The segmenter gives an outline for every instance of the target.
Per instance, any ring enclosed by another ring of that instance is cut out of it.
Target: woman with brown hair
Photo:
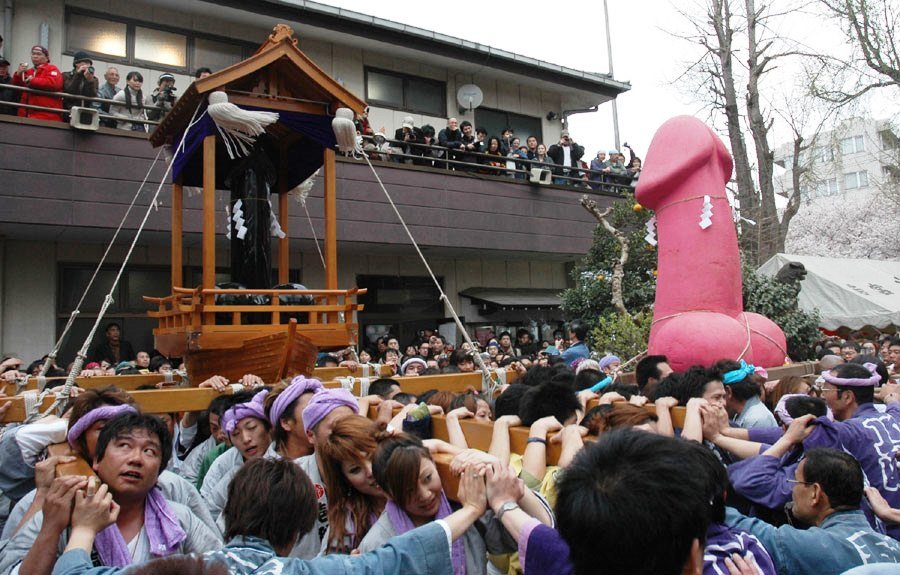
[[[765,397],[767,406],[771,409],[775,408],[782,396],[792,394],[809,394],[812,388],[806,379],[800,376],[788,376],[780,379],[775,387],[771,392],[767,390]]]
[[[329,441],[319,447],[322,474],[328,496],[328,531],[323,539],[321,554],[340,553],[346,554],[357,548],[362,540],[384,509],[388,497],[375,480],[372,471],[372,461],[378,442],[383,436],[374,422],[363,416],[350,416],[335,422]]]
[[[429,523],[449,516],[452,512],[437,469],[429,451],[418,438],[403,433],[386,438],[379,443],[374,456],[373,471],[376,480],[390,498],[384,511],[359,545],[359,550],[364,553],[381,547],[397,536]],[[470,575],[484,575],[486,571],[486,553],[501,554],[517,551],[516,543],[505,533],[497,515],[490,511],[480,518],[481,528],[470,527],[452,546],[450,554],[454,573],[466,573]],[[549,506],[529,489],[523,489],[524,493],[519,500],[507,502],[498,511],[500,517],[508,509],[519,508],[552,528],[553,521]]]
[[[605,432],[626,427],[657,433],[658,416],[645,409],[628,403],[618,402],[608,406],[598,406],[588,412],[581,424],[588,429],[589,433],[593,435],[599,435]]]

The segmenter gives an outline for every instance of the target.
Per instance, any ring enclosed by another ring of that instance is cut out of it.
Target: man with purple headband
[[[76,476],[63,476],[55,479],[41,513],[34,516],[6,545],[0,571],[14,575],[49,575],[55,561],[66,547],[73,504],[77,497],[104,496],[108,490],[111,506],[118,509],[116,522],[100,532],[94,542],[95,562],[101,565],[122,567],[143,562],[153,557],[165,557],[173,554],[211,551],[221,547],[221,539],[186,507],[168,500],[157,486],[158,478],[172,455],[171,439],[164,423],[156,416],[138,413],[129,405],[100,407],[81,418],[69,430],[70,444],[99,418],[107,418],[96,443],[93,469],[99,479]]]
[[[900,402],[889,403],[886,413],[879,412],[874,405],[874,388],[881,381],[874,364],[840,364],[832,370],[821,373],[824,383],[822,394],[836,420],[809,415],[796,419],[781,438],[759,456],[733,465],[729,469],[729,476],[736,491],[756,503],[774,509],[780,508],[789,501],[793,490],[792,483],[799,463],[785,466],[781,458],[801,444],[804,452],[817,447],[835,448],[850,454],[859,462],[868,485],[877,489],[892,507],[900,507],[900,473],[894,456],[900,449]],[[864,500],[863,509],[871,525],[878,531],[885,532],[895,539],[900,539],[900,525],[882,525]],[[751,429],[742,439],[759,440],[759,432]]]
[[[272,427],[273,442],[265,456],[275,458],[284,458],[294,460],[312,453],[314,448],[305,431],[302,414],[314,395],[324,388],[318,379],[301,376],[294,377],[289,385],[275,387],[266,399],[267,414]]]
[[[112,386],[82,391],[75,400],[67,420],[49,417],[47,423],[39,422],[15,428],[21,432],[14,437],[22,440],[20,471],[30,472],[30,485],[36,488],[25,493],[11,511],[0,540],[10,539],[15,532],[40,510],[54,476],[55,464],[67,462],[62,457],[52,457],[38,464],[38,456],[51,444],[68,441],[74,453],[87,461],[92,461],[100,432],[108,420],[118,415],[137,411],[127,393]],[[184,505],[211,529],[215,530],[215,524],[197,490],[181,477],[167,470],[163,470],[158,479],[157,484],[166,498],[170,501]],[[4,449],[3,468],[5,474],[7,467],[16,467],[17,457],[7,457]]]
[[[227,485],[245,461],[263,456],[271,441],[270,432],[271,427],[263,406],[268,391],[264,390],[255,394],[250,401],[235,404],[224,413],[220,421],[221,425],[233,446],[216,459],[210,467],[204,479],[200,492],[213,518],[218,518],[226,502],[227,496]],[[220,496],[223,491],[226,496]]]
[[[324,389],[317,379],[296,378],[290,387],[280,392],[281,401],[276,400],[270,404],[269,417],[266,421],[267,427],[274,421],[284,422],[284,412],[279,413],[280,408],[285,410],[298,399],[308,401],[300,416],[303,431],[312,447],[327,441],[335,422],[342,418],[359,413],[359,402],[349,391],[342,389]],[[327,529],[327,498],[317,456],[313,453],[292,460],[309,476],[314,486],[318,503],[316,522],[311,531],[303,537],[291,552],[291,556],[307,559],[315,558],[321,548],[321,541]],[[220,514],[227,500],[228,484],[239,468],[239,463],[204,496],[214,513],[220,526],[225,524]],[[285,451],[278,449],[274,443],[265,451],[265,458],[283,459]],[[238,416],[257,418],[265,417],[261,411],[255,412],[256,407],[248,407],[246,411],[239,411]],[[259,403],[261,410],[262,400],[258,394],[252,403]],[[312,390],[312,394],[307,400],[306,395]],[[227,411],[223,421],[229,418]],[[205,479],[204,488],[208,485]]]

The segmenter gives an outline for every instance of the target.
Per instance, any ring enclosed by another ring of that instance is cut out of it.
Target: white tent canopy
[[[801,284],[799,299],[799,308],[810,312],[817,309],[820,317],[820,327],[830,330],[841,328],[860,329],[868,325],[881,329],[894,325],[900,327],[900,261],[834,258],[799,255],[777,254],[760,267],[759,273],[773,278],[783,266],[791,262],[803,263],[808,274]]]

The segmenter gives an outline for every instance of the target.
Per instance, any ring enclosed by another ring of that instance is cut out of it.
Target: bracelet
[[[543,438],[537,437],[529,437],[526,443],[529,444],[536,443],[540,443],[546,446],[547,444],[547,440]]]

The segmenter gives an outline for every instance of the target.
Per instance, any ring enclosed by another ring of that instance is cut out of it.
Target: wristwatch
[[[509,501],[504,503],[497,512],[496,516],[498,520],[502,520],[503,515],[507,512],[516,509],[520,508],[516,501]]]

